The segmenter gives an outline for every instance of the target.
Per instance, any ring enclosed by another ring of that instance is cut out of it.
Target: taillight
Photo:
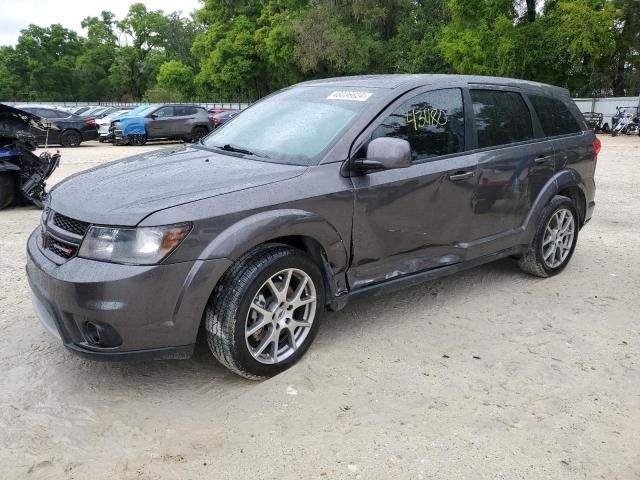
[[[88,126],[94,126],[95,124],[95,119],[92,118],[87,120],[84,123]]]
[[[219,125],[221,122],[222,121],[218,118],[213,118],[212,120],[215,125]]]
[[[212,115],[208,115],[209,122],[210,121],[215,123],[215,120],[213,116]]]
[[[593,148],[595,157],[597,158],[601,150],[602,144],[599,138],[597,137],[595,137],[593,141]]]

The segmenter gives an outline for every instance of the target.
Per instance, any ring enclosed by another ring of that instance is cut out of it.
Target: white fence
[[[9,101],[5,102],[0,102],[11,106],[20,105],[29,105],[27,104],[46,106],[44,105],[63,107],[67,109],[90,105],[91,106],[133,106],[142,105],[148,103],[164,103],[162,102],[139,102],[135,103],[121,102],[49,102],[45,101],[41,102],[26,102]],[[250,103],[238,102],[224,102],[204,103],[182,102],[163,102],[166,103],[178,103],[202,106],[208,109],[245,109]]]
[[[636,110],[640,108],[640,97],[611,97],[609,98],[578,98],[574,100],[581,112],[594,112],[603,114],[603,122],[612,125],[612,119],[611,117],[617,113],[616,107],[622,107],[631,108]]]

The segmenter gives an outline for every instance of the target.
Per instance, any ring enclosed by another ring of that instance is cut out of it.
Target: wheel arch
[[[580,219],[579,224],[581,228],[584,224],[587,210],[587,198],[585,185],[579,174],[575,170],[569,169],[557,173],[545,184],[535,201],[523,225],[523,229],[529,244],[532,241],[541,215],[545,208],[556,195],[562,195],[566,196],[572,200],[576,206]]]
[[[324,275],[328,300],[346,289],[346,282],[344,274],[348,264],[348,255],[347,248],[336,228],[319,215],[308,211],[293,209],[264,211],[247,217],[231,225],[215,237],[204,250],[200,258],[225,258],[234,263],[248,252],[261,245],[269,243],[279,243],[292,246],[308,253],[317,263]]]

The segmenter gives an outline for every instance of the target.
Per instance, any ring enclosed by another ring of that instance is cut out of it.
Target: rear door
[[[475,186],[476,158],[465,152],[466,132],[465,107],[468,103],[462,88],[431,90],[425,88],[410,92],[392,104],[363,134],[360,141],[365,144],[355,157],[364,157],[367,143],[376,137],[393,137],[407,139],[412,147],[413,163],[409,168],[370,172],[366,175],[353,177],[355,200],[353,227],[353,256],[349,277],[350,287],[355,288],[395,277],[463,261],[467,252],[458,245],[468,241],[470,223],[473,217],[472,198]]]
[[[535,111],[545,136],[548,137],[554,148],[555,156],[555,167],[557,172],[566,168],[572,168],[578,171],[586,178],[592,176],[593,168],[588,168],[582,173],[581,168],[585,162],[591,163],[593,156],[592,141],[583,132],[586,128],[584,121],[580,118],[581,114],[570,98],[556,97],[549,95],[529,93],[528,97]],[[534,181],[538,193],[549,178],[545,171],[545,175],[539,175]]]
[[[188,106],[176,106],[175,111],[174,136],[178,137],[189,136],[193,129],[194,124],[197,123],[197,116],[198,110],[196,107]]]
[[[524,222],[530,209],[531,200],[544,182],[554,174],[554,150],[551,142],[546,141],[533,115],[530,104],[518,88],[482,85],[471,87],[470,94],[473,106],[474,141],[478,154],[479,170],[477,180],[472,227],[473,247],[471,256],[478,256],[490,253],[509,245],[509,239]]]

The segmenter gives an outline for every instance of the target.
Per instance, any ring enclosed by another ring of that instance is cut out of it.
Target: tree
[[[16,55],[21,58],[24,66],[23,79],[28,85],[24,93],[29,98],[36,98],[44,100],[67,99],[77,99],[77,94],[73,74],[76,57],[81,53],[82,43],[75,32],[65,28],[58,24],[55,24],[45,28],[33,25],[22,31],[15,49]]]
[[[116,54],[116,44],[117,38],[114,30],[115,26],[115,17],[113,13],[104,10],[99,17],[87,17],[82,22],[82,27],[87,29],[88,34],[83,46],[83,53],[76,59],[74,80],[78,88],[78,97],[82,100],[109,100],[113,95],[113,85],[108,77],[111,66],[114,62]]]
[[[160,95],[167,101],[182,101],[192,98],[194,94],[193,71],[190,67],[177,60],[171,60],[161,65],[157,77],[157,83],[155,91],[156,96]]]

